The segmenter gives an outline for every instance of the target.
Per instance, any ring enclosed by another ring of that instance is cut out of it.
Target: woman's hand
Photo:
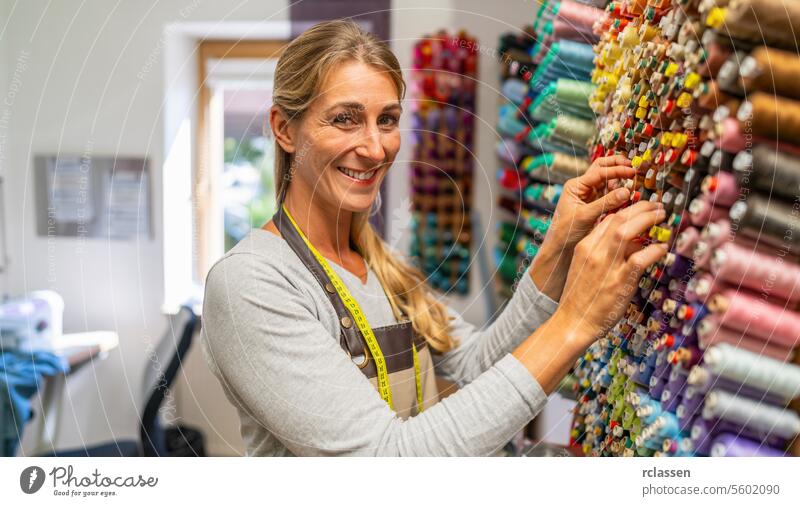
[[[536,379],[546,394],[550,394],[569,370],[576,360],[594,340],[603,335],[622,317],[644,271],[667,253],[665,244],[654,244],[643,248],[635,239],[643,234],[652,226],[664,220],[666,215],[660,204],[642,201],[607,217],[586,237],[576,245],[574,257],[569,269],[561,303],[552,317],[532,334],[512,353]]]
[[[630,198],[630,192],[624,188],[617,188],[618,180],[633,177],[636,171],[628,159],[620,155],[596,159],[584,175],[569,180],[565,183],[548,232],[566,249],[571,249],[591,231],[599,217],[605,212],[619,208]]]
[[[544,241],[533,263],[530,274],[534,282],[541,292],[554,300],[560,300],[575,245],[591,231],[597,220],[603,213],[617,208],[624,204],[631,196],[626,188],[617,188],[617,180],[623,178],[632,178],[635,172],[628,159],[620,155],[597,159],[584,175],[570,180],[566,182]],[[607,195],[602,194],[608,190],[612,190]]]
[[[559,311],[563,312],[576,328],[584,331],[578,333],[588,339],[587,346],[596,338],[606,333],[624,314],[645,270],[664,256],[668,250],[667,244],[654,244],[644,247],[635,240],[666,218],[666,214],[661,203],[639,202],[621,211],[608,216],[585,238],[577,244],[568,275]]]

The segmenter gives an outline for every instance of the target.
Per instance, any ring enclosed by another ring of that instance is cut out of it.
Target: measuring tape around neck
[[[385,358],[374,334],[366,319],[364,314],[359,305],[336,272],[331,268],[328,262],[310,242],[292,217],[285,205],[282,204],[283,211],[316,259],[322,267],[361,333],[376,364],[378,389],[380,395],[392,410],[394,410],[387,366]],[[420,368],[417,350],[412,338],[412,350],[418,413],[423,411],[423,399]]]

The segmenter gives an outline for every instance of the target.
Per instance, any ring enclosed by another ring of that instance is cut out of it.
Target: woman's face
[[[329,72],[321,87],[320,93],[299,123],[295,133],[294,167],[296,171],[291,184],[301,183],[314,201],[320,200],[332,209],[359,212],[369,211],[381,185],[401,145],[399,122],[402,110],[398,98],[398,91],[388,73],[359,62],[347,62],[339,65]]]

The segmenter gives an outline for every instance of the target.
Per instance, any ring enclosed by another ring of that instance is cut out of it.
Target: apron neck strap
[[[283,205],[280,205],[272,220],[283,238],[305,266],[310,271],[321,287],[333,306],[341,326],[342,345],[353,354],[358,354],[363,348],[361,334],[356,325],[351,324],[347,327],[341,325],[342,321],[351,321],[349,312],[333,286],[332,282],[303,239],[293,225],[283,209]]]

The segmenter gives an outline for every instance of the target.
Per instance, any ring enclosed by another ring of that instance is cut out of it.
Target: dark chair
[[[122,440],[106,442],[95,446],[76,449],[61,450],[40,456],[75,457],[102,457],[169,456],[166,431],[159,422],[159,410],[178,373],[188,351],[200,319],[189,306],[182,306],[179,312],[170,318],[170,325],[153,353],[149,358],[144,380],[147,399],[140,421],[140,441]]]

